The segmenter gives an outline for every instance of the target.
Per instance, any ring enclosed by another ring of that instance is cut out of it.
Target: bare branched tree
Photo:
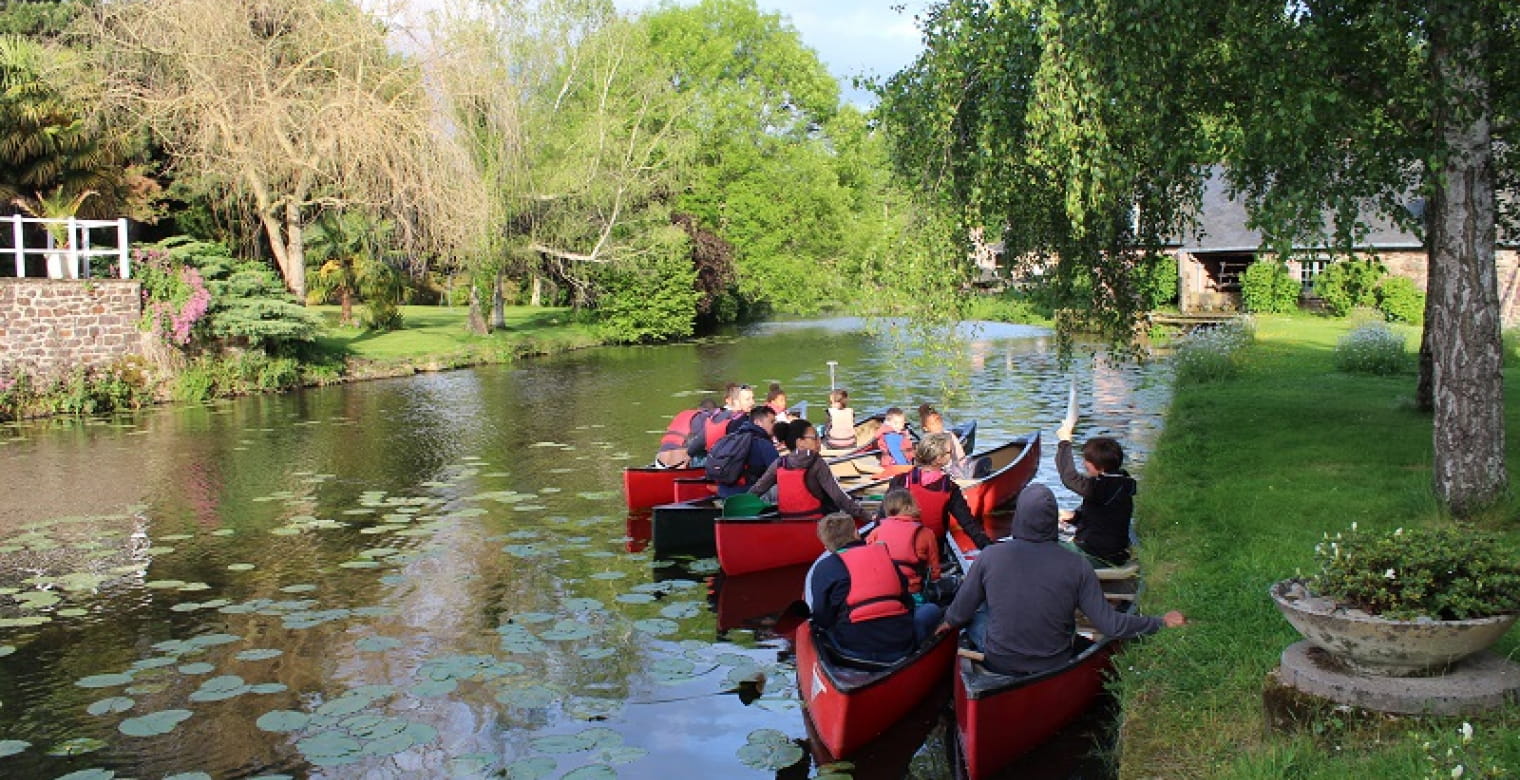
[[[461,215],[468,210],[478,178],[464,169],[430,99],[422,66],[388,49],[386,30],[374,17],[347,0],[125,0],[100,5],[88,33],[109,77],[112,106],[140,117],[169,154],[174,173],[226,208],[248,208],[256,217],[289,289],[304,298],[305,272],[304,228],[323,211],[361,208],[393,222],[396,239],[415,257],[446,252],[475,236]]]

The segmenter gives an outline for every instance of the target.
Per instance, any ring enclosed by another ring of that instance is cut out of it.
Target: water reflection
[[[1051,430],[1064,411],[1068,371],[1074,371],[1089,414],[1078,434],[1113,433],[1140,464],[1159,430],[1166,385],[1150,368],[1094,362],[1060,365],[1044,331],[984,326],[928,350],[907,348],[886,333],[857,331],[851,321],[769,324],[723,342],[593,350],[508,367],[433,374],[85,422],[56,421],[4,427],[0,465],[0,775],[50,777],[93,767],[143,777],[196,770],[227,777],[273,772],[320,776],[479,776],[508,771],[525,776],[760,777],[805,770],[815,759],[793,756],[787,769],[740,755],[753,735],[775,731],[793,746],[807,745],[786,642],[775,629],[803,569],[717,583],[712,559],[657,563],[642,545],[648,529],[621,508],[620,469],[647,459],[666,419],[724,381],[782,381],[792,399],[824,404],[833,359],[857,409],[934,402],[954,419],[977,418],[984,449],[1033,429]],[[930,726],[927,744],[905,758],[913,777],[944,776],[943,727]],[[946,371],[909,370],[937,355]],[[1048,461],[1037,479],[1057,484]],[[960,381],[947,404],[943,380]]]

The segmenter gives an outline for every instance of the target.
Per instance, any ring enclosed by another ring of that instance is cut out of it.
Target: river
[[[807,777],[812,767],[787,644],[747,615],[721,615],[715,561],[653,561],[622,505],[620,469],[647,462],[669,416],[730,382],[783,383],[792,402],[808,400],[821,420],[832,361],[857,410],[933,401],[954,421],[977,419],[979,449],[1040,428],[1050,437],[1065,408],[1068,370],[1076,376],[1085,413],[1077,435],[1116,435],[1137,467],[1157,438],[1169,394],[1164,368],[1081,359],[1058,363],[1051,334],[1035,327],[983,324],[922,350],[849,319],[758,325],[732,337],[682,345],[596,349],[511,364],[76,421],[54,420],[0,426],[0,777],[126,777]],[[927,726],[911,735],[887,774],[946,777],[941,727]],[[1037,480],[1058,486],[1048,454]]]

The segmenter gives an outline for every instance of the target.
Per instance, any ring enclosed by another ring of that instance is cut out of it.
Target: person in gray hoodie
[[[1160,618],[1120,613],[1107,603],[1092,566],[1080,555],[1063,548],[1057,541],[1058,507],[1052,491],[1042,484],[1029,484],[1019,494],[1012,526],[1013,541],[995,544],[982,551],[963,582],[937,631],[942,632],[969,625],[972,640],[986,656],[983,665],[992,672],[1011,675],[1034,674],[1060,667],[1072,657],[1076,610],[1080,609],[1100,633],[1117,638],[1135,637],[1186,624],[1183,614],[1173,610]]]

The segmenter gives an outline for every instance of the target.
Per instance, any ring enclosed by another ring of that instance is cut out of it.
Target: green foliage
[[[1244,364],[1242,350],[1254,341],[1254,323],[1244,319],[1210,328],[1196,329],[1178,343],[1173,360],[1176,383],[1186,385],[1216,382],[1234,378],[1239,375]]]
[[[979,295],[968,298],[962,312],[964,319],[1024,324],[1048,323],[1053,315],[1051,309],[1022,290],[1012,290],[996,295]]]
[[[1137,268],[1138,289],[1141,300],[1148,309],[1153,310],[1177,303],[1179,288],[1179,270],[1176,255],[1164,255],[1152,262]]]
[[[219,355],[205,355],[197,357],[177,376],[170,392],[176,401],[197,402],[217,397],[283,390],[299,386],[302,380],[301,364],[293,358],[270,356],[258,351],[240,351]]]
[[[1412,619],[1422,616],[1445,620],[1460,620],[1520,612],[1520,564],[1516,560],[1517,551],[1503,546],[1495,536],[1469,528],[1399,529],[1388,535],[1359,531],[1354,522],[1349,530],[1326,536],[1314,550],[1320,569],[1311,582],[1312,592],[1389,619]]]
[[[599,282],[603,292],[596,302],[594,313],[599,335],[615,343],[643,343],[688,337],[693,332],[697,293],[693,287],[695,274],[689,259],[684,233],[673,231],[666,235],[668,243],[658,261],[606,269]]]
[[[52,385],[41,390],[39,396],[51,414],[84,415],[103,414],[118,410],[137,409],[152,399],[146,371],[140,358],[127,358],[99,368],[77,368]]]
[[[1241,284],[1242,307],[1247,311],[1254,313],[1287,313],[1297,309],[1300,285],[1290,272],[1286,264],[1271,260],[1262,260],[1251,264],[1242,275]]]
[[[1388,321],[1421,324],[1423,320],[1425,304],[1425,295],[1412,280],[1399,276],[1387,276],[1376,287],[1377,308],[1382,311]]]
[[[36,398],[37,390],[30,375],[24,372],[16,372],[7,377],[0,377],[0,421],[15,420],[21,418]]]
[[[1386,268],[1378,261],[1368,258],[1359,258],[1332,262],[1315,278],[1314,287],[1316,294],[1323,300],[1326,310],[1334,316],[1345,316],[1355,307],[1374,307],[1377,303],[1377,289],[1379,282],[1387,273]]]
[[[211,297],[205,328],[208,337],[232,345],[257,345],[272,354],[297,343],[308,343],[314,340],[319,324],[315,316],[298,304],[267,265],[256,261],[233,258],[224,245],[181,237],[174,237],[138,249],[144,259],[155,258],[152,263],[141,263],[138,275],[144,278],[145,291],[151,290],[150,300],[167,300],[162,297],[171,286],[164,280],[184,267],[197,269]]]
[[[71,22],[83,12],[90,3],[79,0],[10,0],[0,4],[0,35],[21,35],[35,37],[53,37],[65,32]]]
[[[357,299],[367,302],[368,309],[361,322],[367,329],[392,330],[401,327],[401,316],[397,307],[406,290],[406,280],[398,267],[405,259],[389,247],[395,224],[356,210],[340,212],[325,211],[310,229],[308,248],[312,262],[307,271],[308,302],[320,303],[336,298],[342,305],[343,324],[351,324],[351,304]]]

